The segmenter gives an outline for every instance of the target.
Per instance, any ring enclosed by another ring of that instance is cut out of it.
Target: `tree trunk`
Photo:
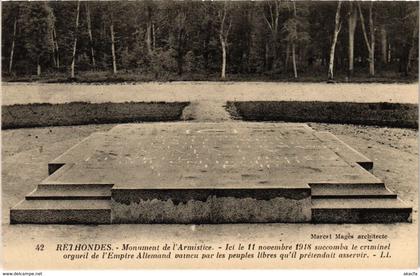
[[[9,71],[8,69],[9,75],[12,71],[13,61],[14,54],[15,42],[16,33],[17,21],[17,16],[14,21],[13,34],[11,49],[10,53],[9,66]]]
[[[279,29],[278,31],[279,23],[280,9],[280,5],[279,0],[275,0],[274,2],[275,6],[274,21],[273,30],[272,28],[273,34],[273,63],[272,67],[275,71],[277,68],[276,69],[278,57],[277,45],[278,35]]]
[[[354,73],[354,38],[357,22],[357,10],[356,10],[354,5],[350,1],[351,9],[351,13],[348,17],[348,29],[349,27],[348,36],[349,45],[348,52],[349,65],[348,72],[348,77],[352,77]]]
[[[323,47],[322,51],[321,66],[323,66],[323,67],[327,64],[328,54],[328,47]]]
[[[335,23],[334,34],[332,43],[330,51],[329,65],[328,72],[328,80],[333,80],[334,78],[334,58],[336,45],[339,33],[341,29],[340,13],[342,1],[339,1],[338,4],[335,17]]]
[[[370,76],[374,76],[375,74],[375,64],[374,60],[375,56],[375,51],[370,51],[369,54],[369,72]],[[374,47],[374,43],[372,43],[372,48]]]
[[[178,74],[180,77],[183,73],[184,55],[184,42],[183,31],[181,30],[178,35],[178,41],[177,56]]]
[[[181,57],[179,57],[177,63],[178,67],[177,65],[178,69],[178,75],[181,76],[182,76],[183,72],[183,58]]]
[[[152,27],[151,24],[147,24],[146,33],[146,42],[148,54],[151,55],[152,53],[152,30],[151,32]]]
[[[382,25],[381,28],[380,32],[381,34],[381,54],[382,62],[383,64],[387,64],[387,53],[388,55],[387,48],[387,44],[388,46],[387,39],[387,33],[384,25]]]
[[[204,67],[206,72],[208,72],[209,64],[209,51],[210,33],[210,24],[208,24],[207,33],[203,42],[203,49],[202,53],[204,62]]]
[[[152,55],[153,52],[152,47],[152,24],[153,26],[152,18],[152,14],[151,7],[147,7],[147,17],[146,36],[145,41],[146,39],[146,44],[147,50],[149,55]]]
[[[41,67],[40,62],[40,58],[38,55],[37,62],[37,76],[40,76],[41,74]]]
[[[116,58],[115,51],[115,41],[114,32],[114,28],[113,21],[110,26],[111,40],[112,59],[113,65],[113,73],[116,74],[117,72]]]
[[[156,47],[156,42],[155,29],[155,25],[156,24],[152,23],[152,51],[154,51]]]
[[[54,67],[57,68],[56,53],[55,42],[55,36],[53,28],[51,31],[52,43],[53,43],[52,54],[53,59]]]
[[[278,33],[279,21],[280,9],[280,5],[279,0],[274,0],[273,3],[268,1],[267,2],[269,9],[269,17],[264,13],[263,12],[264,19],[268,26],[270,30],[271,38],[271,46],[268,50],[267,57],[268,55],[267,62],[267,70],[270,70],[275,69],[274,67],[278,58],[277,43]],[[272,5],[274,2],[274,8]]]
[[[59,51],[58,40],[55,27],[54,26],[52,31],[53,33],[53,38],[54,44],[53,42],[55,54],[54,57],[56,68],[58,69],[60,68],[60,64]]]
[[[273,35],[272,52],[272,57],[271,68],[275,71],[277,68],[277,58],[278,60],[277,53],[277,42],[276,44],[277,38],[277,33],[274,33]]]
[[[91,52],[91,59],[92,65],[95,69],[96,65],[94,52],[93,43],[93,38],[92,34],[91,21],[90,11],[87,1],[86,3],[86,10],[87,24],[89,40]]]
[[[285,65],[285,70],[286,72],[288,71],[289,59],[290,45],[291,44],[287,43],[286,50]]]
[[[221,35],[220,40],[222,48],[222,63],[221,78],[224,79],[225,79],[226,75],[226,44],[222,36]]]
[[[371,77],[375,75],[375,66],[374,61],[375,53],[375,34],[373,18],[373,1],[370,2],[369,11],[369,22],[370,40],[370,42],[368,38],[364,21],[364,17],[362,12],[361,7],[359,2],[355,2],[357,3],[360,17],[363,34],[364,39],[368,50],[369,56],[368,60],[369,64],[369,74]]]
[[[408,76],[409,71],[410,73],[411,67],[411,60],[413,56],[413,46],[411,46],[408,53],[407,63],[407,67],[406,70]]]
[[[224,1],[224,5],[223,10],[219,15],[221,21],[219,33],[219,37],[221,45],[222,51],[222,60],[221,79],[225,79],[226,75],[227,57],[227,49],[228,37],[231,26],[231,21],[229,18],[229,23],[227,29],[226,27],[227,7],[227,1]]]
[[[403,41],[399,46],[400,50],[399,61],[399,73],[400,71],[403,75],[404,76],[408,76],[408,72],[407,70],[408,66],[407,65],[408,61],[407,60],[409,52],[409,48],[410,48],[407,41]]]
[[[292,58],[293,66],[294,74],[294,78],[296,79],[298,78],[297,71],[296,60],[295,47],[295,43],[292,43]]]
[[[292,43],[292,58],[294,74],[294,78],[297,79],[298,77],[297,72],[296,55],[296,46],[294,40]],[[297,19],[297,15],[296,4],[294,0],[293,2],[294,18],[296,21]],[[298,34],[297,28],[299,27],[296,24],[296,34]]]
[[[418,27],[419,29],[418,23],[416,23],[412,34],[410,46],[408,53],[407,62],[407,67],[406,69],[407,75],[411,68],[411,61],[413,58],[413,57],[415,50],[416,41],[418,33]],[[418,22],[418,19],[415,21]]]
[[[392,53],[391,45],[392,44],[388,43],[387,59],[387,63],[391,63],[392,61],[392,57],[391,53]]]
[[[269,49],[269,45],[267,39],[265,42],[265,49],[264,54],[265,60],[264,58],[265,62],[265,70],[268,71],[270,70],[270,64]]]
[[[80,0],[79,2],[78,0],[77,4],[76,21],[75,27],[76,26],[75,30],[75,34],[73,48],[72,60],[71,67],[71,78],[74,78],[75,76],[75,61],[76,55],[77,41],[77,37],[79,22]]]
[[[370,62],[369,66],[369,70],[370,76],[374,76],[375,74],[375,32],[373,18],[373,3],[372,1],[369,10],[369,25],[371,40],[371,45],[370,58],[369,62]]]

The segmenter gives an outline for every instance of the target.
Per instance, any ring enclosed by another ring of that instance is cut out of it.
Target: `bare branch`
[[[269,8],[271,20],[271,24],[273,24],[274,20],[274,17],[272,9],[271,3],[269,3]]]
[[[229,25],[225,35],[226,42],[228,38],[228,36],[232,25],[232,21],[230,18],[229,23]]]
[[[271,31],[273,31],[273,29],[265,14],[264,13],[264,18],[267,24]]]
[[[369,39],[368,39],[365,25],[364,18],[361,8],[360,3],[358,2],[356,2],[358,7],[360,19],[361,19],[361,23],[364,39],[369,52],[372,50],[370,46]]]
[[[280,9],[279,5],[277,0],[275,1],[276,5],[276,9],[275,22],[274,28],[277,33],[278,28],[278,24]]]

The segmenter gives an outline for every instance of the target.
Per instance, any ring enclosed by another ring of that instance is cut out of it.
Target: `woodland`
[[[2,2],[2,76],[4,81],[89,82],[160,81],[182,80],[283,81],[379,82],[410,82],[418,80],[418,2],[396,1],[288,1],[273,0],[267,1],[89,1]]]

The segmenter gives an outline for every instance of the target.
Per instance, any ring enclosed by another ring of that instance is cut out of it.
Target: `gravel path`
[[[201,101],[197,101],[191,102],[189,106],[184,109],[182,119],[185,120],[193,120],[199,122],[220,122],[227,121],[231,120],[231,116],[227,111],[225,107],[225,101],[219,101],[203,100]]]
[[[2,83],[2,105],[37,103],[91,102],[95,103],[112,102],[172,101],[188,101],[192,102],[209,100],[214,101],[254,101],[258,100],[291,101],[372,102],[418,103],[418,84],[333,84],[311,83],[284,83],[262,82],[187,82],[155,83],[151,82],[131,85],[118,84],[106,85],[63,84],[7,83]]]

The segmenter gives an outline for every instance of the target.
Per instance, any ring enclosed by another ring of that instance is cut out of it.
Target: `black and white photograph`
[[[1,259],[3,275],[41,275],[49,270],[84,271],[155,269],[280,269],[341,269],[399,269],[404,276],[416,276],[418,269],[418,212],[419,158],[418,153],[419,1],[296,1],[286,0],[238,1],[147,0],[141,1],[1,1],[1,120],[2,250]],[[18,274],[30,270],[33,274]]]

